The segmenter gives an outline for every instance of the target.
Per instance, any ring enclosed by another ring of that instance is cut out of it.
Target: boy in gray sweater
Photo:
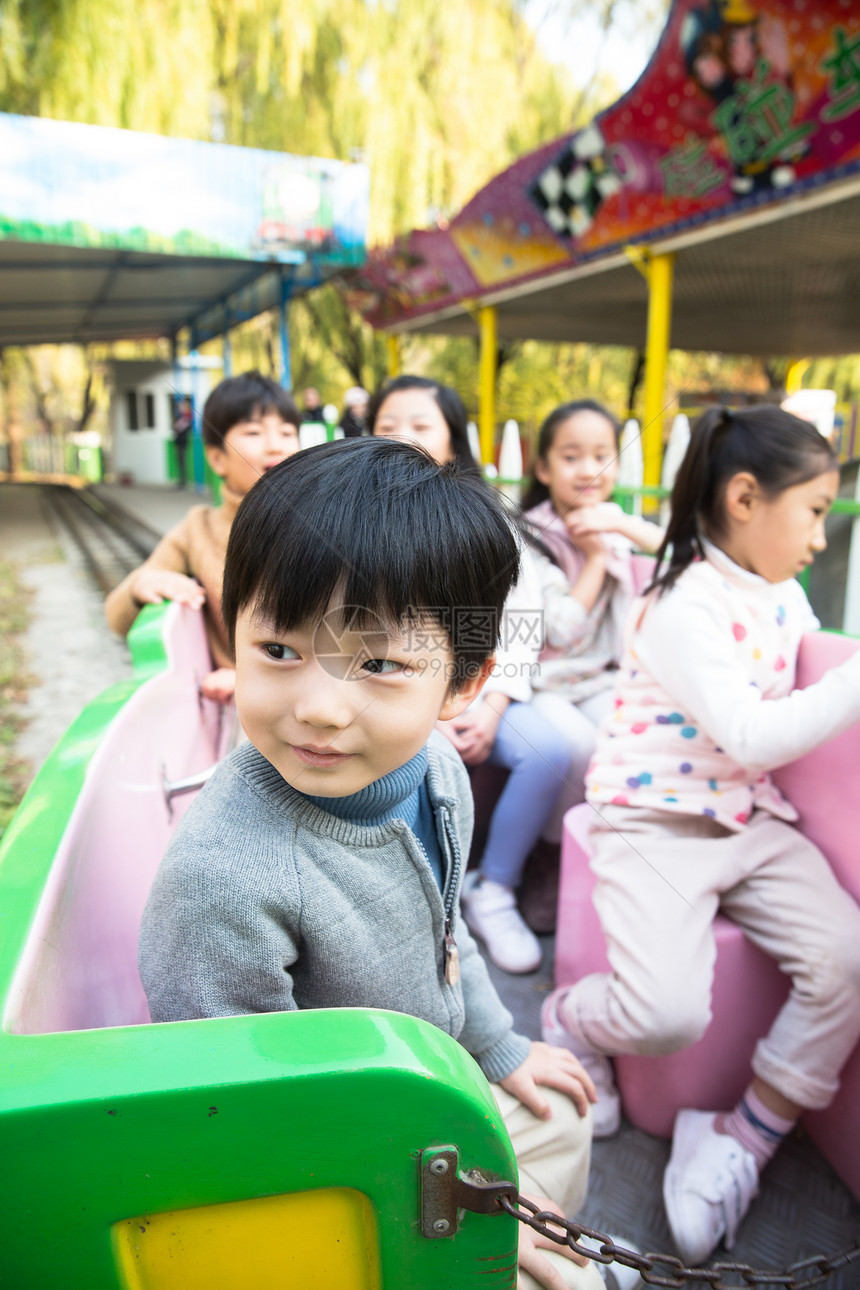
[[[518,569],[518,546],[499,500],[486,486],[402,443],[373,439],[321,445],[292,457],[263,477],[246,496],[233,524],[226,560],[222,605],[225,624],[235,646],[237,707],[248,741],[223,762],[178,826],[153,886],[142,922],[139,961],[153,1021],[166,1021],[304,1008],[367,1007],[407,1012],[434,1024],[466,1046],[492,1084],[518,1154],[521,1191],[559,1213],[581,1204],[588,1172],[594,1087],[573,1054],[517,1035],[458,910],[460,882],[473,826],[468,775],[450,742],[433,733],[436,721],[457,716],[476,697],[492,667],[501,611]],[[593,1290],[602,1283],[593,1265],[521,1228],[519,1286]]]

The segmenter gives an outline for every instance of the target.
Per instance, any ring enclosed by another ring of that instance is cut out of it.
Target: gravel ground
[[[81,557],[71,541],[52,527],[42,506],[38,485],[4,484],[0,486],[0,549],[4,558],[19,566],[23,582],[33,593],[29,607],[30,625],[22,640],[28,673],[36,679],[20,712],[25,724],[16,743],[16,753],[29,763],[34,774],[63,733],[85,705],[106,688],[131,676],[131,666],[127,646],[111,634],[103,618],[103,598],[88,576]],[[153,526],[162,530],[175,522],[189,505],[201,500],[192,494],[152,489],[153,498],[134,499],[132,490],[117,490],[117,499],[145,516]]]

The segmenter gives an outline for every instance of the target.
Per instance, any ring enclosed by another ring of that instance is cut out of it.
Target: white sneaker
[[[634,1269],[613,1263],[612,1265],[601,1265],[598,1270],[607,1290],[644,1290],[644,1284],[639,1274]]]
[[[566,1048],[576,1056],[592,1079],[598,1095],[598,1101],[592,1108],[592,1133],[595,1138],[608,1137],[617,1132],[620,1126],[621,1112],[620,1098],[614,1079],[613,1069],[609,1058],[591,1048],[583,1038],[573,1035],[565,1024],[560,1014],[560,1007],[569,987],[560,987],[549,994],[541,1008],[541,1028],[543,1041],[551,1045]]]
[[[664,1176],[664,1201],[671,1233],[679,1252],[689,1265],[700,1265],[723,1238],[727,1249],[732,1249],[738,1227],[758,1191],[758,1170],[753,1155],[732,1136],[714,1131],[715,1114],[686,1109],[678,1112],[674,1127],[671,1157]]]
[[[619,1263],[606,1264],[595,1262],[596,1269],[608,1290],[643,1290],[644,1284],[637,1270]],[[606,1233],[613,1244],[637,1254],[643,1252],[630,1241],[610,1233]],[[579,1238],[578,1244],[600,1252],[601,1242],[584,1235]]]
[[[526,973],[534,971],[541,964],[542,952],[538,940],[525,923],[517,910],[514,891],[487,879],[482,879],[471,884],[462,896],[462,907],[465,920],[471,931],[481,938],[492,961],[503,970],[512,973]]]

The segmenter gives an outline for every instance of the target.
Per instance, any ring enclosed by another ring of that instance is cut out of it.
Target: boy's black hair
[[[540,428],[537,449],[537,458],[545,461],[554,441],[559,428],[566,420],[580,412],[591,411],[603,416],[611,424],[617,449],[620,443],[621,429],[620,423],[604,405],[590,398],[585,398],[564,403],[555,408],[545,419]],[[521,504],[522,511],[527,511],[549,498],[549,488],[533,475]]]
[[[453,388],[440,382],[419,376],[405,374],[391,379],[378,389],[370,401],[366,419],[371,435],[382,404],[390,394],[411,389],[424,390],[435,400],[447,425],[455,461],[463,471],[478,472],[478,466],[473,456],[468,437],[468,415],[461,398]]]
[[[358,631],[382,621],[392,626],[418,625],[428,617],[446,631],[455,661],[451,690],[455,693],[493,652],[497,644],[503,607],[520,568],[517,541],[498,495],[479,479],[451,465],[439,466],[421,449],[392,440],[365,438],[323,444],[292,456],[262,477],[242,501],[231,529],[224,574],[222,612],[232,646],[238,614],[252,605],[281,632],[321,621],[332,606],[345,606],[350,627]]]
[[[726,532],[724,504],[726,486],[735,474],[747,472],[755,478],[763,493],[771,498],[839,466],[835,452],[814,425],[777,406],[765,405],[734,410],[718,405],[706,410],[694,423],[689,443],[672,489],[670,521],[656,558],[655,575],[647,591],[657,588],[660,595],[671,588],[691,561],[704,556],[701,533],[717,538]]]
[[[256,369],[237,376],[224,379],[208,396],[202,412],[202,435],[205,445],[222,448],[225,436],[233,426],[258,416],[273,413],[281,416],[283,420],[298,427],[300,423],[300,415],[290,394],[274,380],[264,376]]]

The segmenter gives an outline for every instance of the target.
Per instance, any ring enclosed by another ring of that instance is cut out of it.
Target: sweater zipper
[[[439,809],[442,818],[444,834],[449,854],[450,869],[446,895],[444,899],[444,924],[443,947],[444,974],[446,983],[451,986],[456,985],[460,978],[459,951],[453,933],[453,915],[454,895],[458,889],[461,862],[458,845],[450,825],[450,814],[447,806],[440,804]]]

